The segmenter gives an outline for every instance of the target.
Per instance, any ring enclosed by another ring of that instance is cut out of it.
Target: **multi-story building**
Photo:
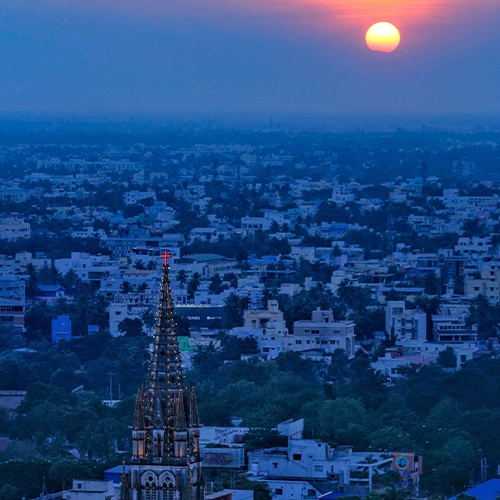
[[[19,276],[4,272],[0,272],[0,322],[20,329],[24,328],[25,308],[25,281]]]
[[[467,325],[466,320],[468,315],[469,307],[464,305],[446,304],[441,306],[440,314],[436,315],[432,315],[433,327],[433,334],[435,342],[441,342],[451,344],[456,344],[470,342],[476,342],[478,337],[477,334],[477,325]]]
[[[269,359],[274,359],[281,353],[285,351],[285,343],[288,330],[285,323],[283,314],[279,309],[278,300],[268,300],[268,309],[250,310],[244,311],[244,326],[235,328],[230,333],[240,338],[253,337],[257,340],[258,347],[261,354]]]
[[[0,221],[0,239],[12,241],[18,239],[29,239],[31,236],[31,230],[30,223],[26,222],[22,219],[14,217],[6,217]]]
[[[476,277],[465,281],[464,286],[464,292],[467,297],[475,297],[479,295],[483,295],[488,298],[489,302],[496,303],[500,300],[500,269],[489,267],[481,269],[480,277]]]
[[[398,341],[411,340],[426,341],[426,313],[419,308],[413,309],[407,309],[405,305],[405,301],[388,301],[386,309],[386,323],[385,330],[389,335],[393,331]]]
[[[355,353],[355,323],[352,321],[334,321],[333,314],[331,310],[326,311],[318,309],[313,311],[311,320],[303,320],[294,322],[293,329],[293,333],[289,334],[286,340],[286,349],[291,351],[302,352],[313,350],[320,350],[326,353],[333,353],[336,349],[340,349],[344,350],[349,358],[353,358]]]

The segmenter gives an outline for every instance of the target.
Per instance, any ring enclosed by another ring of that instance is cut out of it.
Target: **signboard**
[[[206,448],[201,450],[201,454],[203,467],[232,468],[241,468],[245,465],[244,452],[244,448]]]

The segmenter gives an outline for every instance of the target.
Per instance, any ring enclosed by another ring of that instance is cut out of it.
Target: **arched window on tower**
[[[157,500],[157,486],[155,480],[153,476],[148,476],[148,477],[144,485],[144,500]]]
[[[175,491],[174,490],[174,486],[171,480],[167,478],[163,483],[163,488],[161,500],[174,500]]]

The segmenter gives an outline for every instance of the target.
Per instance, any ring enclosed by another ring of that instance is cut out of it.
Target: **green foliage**
[[[439,353],[437,361],[442,367],[447,368],[456,368],[457,364],[457,359],[454,351],[453,348],[447,348]]]
[[[243,316],[244,312],[248,307],[250,303],[250,299],[247,297],[241,297],[235,294],[230,294],[225,300],[223,310],[223,324],[225,327],[232,328],[238,326],[243,326]]]
[[[123,319],[118,325],[118,330],[123,333],[127,336],[134,337],[139,337],[143,335],[143,322],[138,318],[132,319],[128,318]]]
[[[9,484],[5,484],[0,487],[0,500],[11,500],[15,498],[20,498],[21,494],[19,489]]]
[[[276,429],[256,428],[253,428],[245,435],[244,442],[246,452],[264,448],[281,447],[287,447],[287,438],[279,433]]]

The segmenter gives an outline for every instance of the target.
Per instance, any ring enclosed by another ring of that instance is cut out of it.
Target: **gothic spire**
[[[155,332],[153,337],[151,358],[146,385],[138,391],[134,418],[133,437],[133,461],[141,463],[151,463],[168,466],[186,466],[189,460],[193,462],[200,462],[199,447],[200,425],[194,390],[185,388],[179,345],[176,332],[172,292],[170,286],[170,268],[168,261],[169,254],[165,252],[163,256],[162,278]]]
[[[184,379],[182,369],[180,352],[175,327],[174,307],[173,304],[169,273],[170,268],[167,259],[170,255],[165,253],[164,258],[163,272],[159,302],[156,329],[153,340],[153,348],[149,380],[152,391],[154,394],[154,387],[159,387],[163,390],[168,389],[169,396],[182,390]]]
[[[195,427],[200,427],[200,423],[198,410],[195,390],[194,387],[191,387],[189,397],[190,395],[190,426]]]
[[[134,418],[134,428],[139,429],[144,429],[144,415],[143,394],[140,387],[137,392],[135,407]]]

